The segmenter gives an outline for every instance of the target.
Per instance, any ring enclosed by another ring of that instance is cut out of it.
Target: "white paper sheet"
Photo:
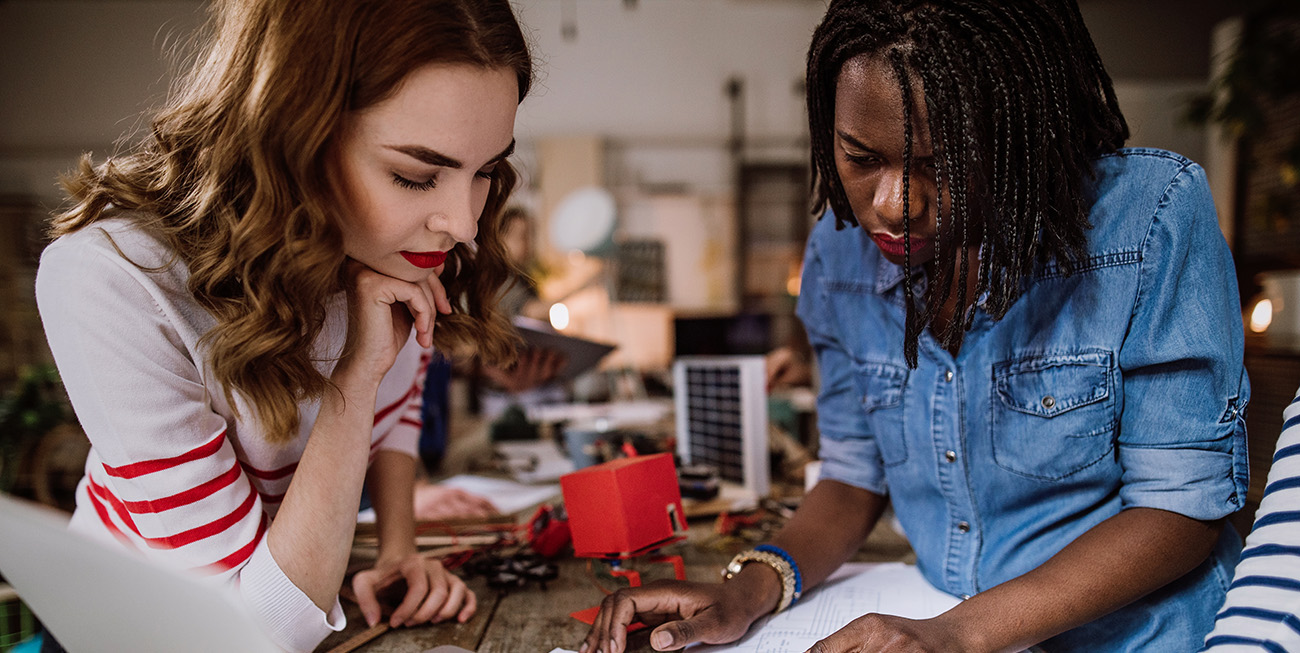
[[[575,470],[573,462],[567,458],[555,442],[548,440],[534,440],[532,441],[514,441],[498,443],[495,446],[497,453],[504,458],[511,475],[515,480],[525,484],[544,483],[553,483],[562,476]]]
[[[688,648],[694,653],[782,653],[803,651],[858,617],[871,612],[914,618],[929,618],[942,613],[960,603],[960,599],[937,590],[926,581],[915,566],[901,563],[847,563],[835,572],[826,582],[804,595],[798,604],[782,613],[766,617],[755,623],[741,640],[727,645],[707,645]]]
[[[506,479],[485,477],[472,475],[457,475],[439,482],[443,485],[461,489],[487,498],[502,514],[512,514],[557,497],[562,493],[559,484],[537,485],[527,485]]]

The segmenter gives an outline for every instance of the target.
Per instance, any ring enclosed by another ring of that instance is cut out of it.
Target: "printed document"
[[[919,619],[936,616],[958,604],[961,600],[930,586],[915,566],[901,563],[847,563],[839,568],[828,580],[808,593],[793,607],[781,613],[763,618],[756,622],[742,639],[727,645],[707,645],[689,648],[692,653],[780,653],[805,651],[814,644],[862,615],[872,612]]]

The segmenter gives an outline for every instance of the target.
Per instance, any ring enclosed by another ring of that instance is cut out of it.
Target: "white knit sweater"
[[[251,410],[237,398],[238,418],[206,364],[207,356],[199,340],[216,322],[186,290],[188,271],[165,246],[123,218],[108,219],[56,240],[43,252],[36,282],[37,300],[49,344],[78,418],[93,445],[79,489],[71,528],[137,551],[169,567],[189,570],[237,590],[281,647],[307,652],[346,622],[337,601],[327,615],[285,576],[267,548],[264,535],[291,481],[317,414],[319,403],[303,403],[299,436],[283,447],[266,443]],[[415,455],[420,427],[421,386],[429,355],[411,337],[379,387],[371,455],[383,448]],[[323,373],[329,374],[346,335],[346,306],[341,295],[331,303],[325,328],[313,349]]]

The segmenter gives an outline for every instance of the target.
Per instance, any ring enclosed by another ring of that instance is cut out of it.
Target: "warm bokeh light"
[[[553,328],[560,330],[566,329],[569,325],[570,319],[568,307],[563,303],[554,303],[549,310],[549,320]]]
[[[786,289],[788,294],[793,297],[798,297],[801,289],[801,276],[792,276],[787,280]]]
[[[1268,299],[1263,299],[1256,303],[1251,312],[1249,323],[1249,327],[1252,332],[1261,333],[1267,330],[1272,320],[1273,309],[1272,302]]]
[[[786,284],[786,290],[787,294],[793,297],[798,297],[800,293],[803,266],[801,261],[796,264],[791,264]]]

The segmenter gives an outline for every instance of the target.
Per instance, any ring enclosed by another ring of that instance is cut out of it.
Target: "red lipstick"
[[[418,252],[401,251],[400,253],[408,262],[417,267],[427,269],[436,267],[444,263],[447,253],[442,251]]]
[[[871,238],[885,254],[896,257],[904,257],[906,250],[905,241],[900,238],[896,238],[890,235],[873,233]],[[911,237],[911,252],[915,254],[930,246],[933,239],[925,238]]]

